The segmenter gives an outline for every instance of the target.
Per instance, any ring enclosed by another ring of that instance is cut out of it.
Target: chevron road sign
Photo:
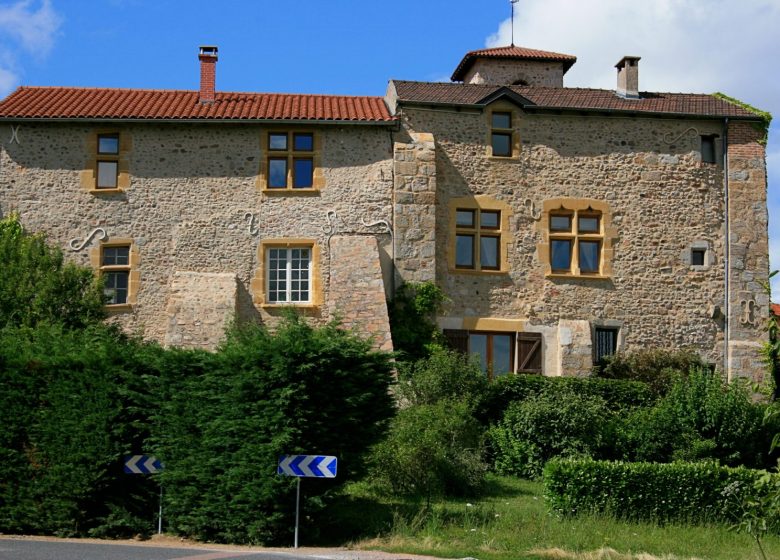
[[[335,478],[337,473],[337,458],[333,456],[309,455],[283,455],[279,459],[277,474],[299,477]]]
[[[125,456],[124,472],[128,474],[152,474],[163,470],[163,465],[158,459],[153,456],[143,455],[136,455],[132,456]]]

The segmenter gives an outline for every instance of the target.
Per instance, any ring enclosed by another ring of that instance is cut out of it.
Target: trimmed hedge
[[[567,516],[581,514],[605,514],[622,519],[660,523],[673,522],[699,523],[704,522],[734,522],[740,518],[743,499],[755,497],[755,483],[766,472],[741,468],[721,467],[712,462],[657,464],[596,461],[588,459],[573,460],[553,459],[547,463],[544,472],[545,497],[550,508],[557,513]]]
[[[535,397],[549,390],[556,392],[565,390],[587,397],[598,397],[604,400],[607,408],[612,411],[621,411],[637,407],[652,405],[657,397],[646,383],[625,380],[593,378],[551,377],[536,375],[509,375],[500,378],[489,385],[486,397],[482,401],[478,414],[481,420],[486,423],[494,423],[500,419],[511,403]]]

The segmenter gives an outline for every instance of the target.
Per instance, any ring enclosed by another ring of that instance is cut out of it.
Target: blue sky
[[[510,43],[509,0],[396,0],[390,3],[367,0],[300,0],[296,2],[220,0],[0,0],[0,97],[19,85],[52,85],[196,89],[198,85],[197,47],[202,44],[218,44],[217,89],[225,91],[256,91],[383,95],[388,79],[446,80],[467,50]],[[768,146],[771,269],[780,269],[780,73],[775,57],[780,50],[780,0],[655,0],[644,2],[609,0],[520,0],[516,5],[515,44],[578,55],[578,61],[565,77],[566,86],[615,88],[615,63],[624,55],[640,55],[640,89],[650,91],[723,92],[776,114]],[[780,300],[780,281],[774,283],[774,301]]]

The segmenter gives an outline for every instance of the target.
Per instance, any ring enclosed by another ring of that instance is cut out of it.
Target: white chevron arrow
[[[309,466],[313,460],[317,457],[313,455],[309,455],[300,463],[299,468],[304,472],[306,476],[311,477],[315,477],[319,476],[318,474],[313,472],[309,467]]]
[[[157,469],[154,464],[156,461],[156,457],[152,456],[149,456],[145,462],[144,461],[143,466],[148,472],[152,473],[156,473]]]
[[[139,461],[145,456],[141,455],[134,455],[130,460],[126,462],[126,467],[133,473],[138,474],[142,474],[141,469],[137,465],[138,461]]]

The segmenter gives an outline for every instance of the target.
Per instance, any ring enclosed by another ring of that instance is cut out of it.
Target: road
[[[306,549],[288,552],[272,551],[242,550],[238,547],[208,546],[158,546],[153,543],[143,544],[134,544],[111,542],[82,541],[74,539],[26,538],[0,537],[0,560],[311,560],[316,559],[347,560],[402,560],[420,558],[405,554],[401,555],[372,551],[349,551],[338,549]]]

